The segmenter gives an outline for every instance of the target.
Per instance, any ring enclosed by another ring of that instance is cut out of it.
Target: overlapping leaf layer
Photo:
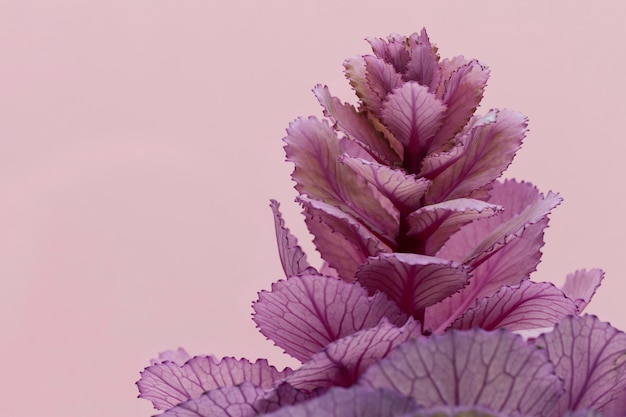
[[[293,176],[307,226],[324,263],[319,269],[310,265],[303,250],[284,223],[277,202],[272,201],[278,249],[285,276],[254,302],[254,320],[264,335],[303,364],[299,369],[277,370],[266,362],[204,357],[187,358],[181,350],[162,357],[141,373],[140,396],[150,400],[167,417],[252,416],[294,417],[325,416],[505,417],[626,416],[626,335],[593,316],[580,316],[603,278],[602,270],[579,270],[568,276],[564,288],[528,279],[539,263],[549,213],[562,201],[556,193],[541,194],[531,183],[499,179],[520,147],[527,130],[527,119],[515,111],[495,109],[476,115],[490,71],[478,61],[463,58],[441,59],[424,30],[408,37],[392,35],[385,39],[368,39],[374,53],[345,61],[345,73],[359,100],[356,106],[334,97],[326,86],[318,85],[312,90],[321,104],[325,118],[300,118],[291,123],[284,140],[287,159],[295,165]],[[514,331],[541,334],[537,339],[525,339]]]

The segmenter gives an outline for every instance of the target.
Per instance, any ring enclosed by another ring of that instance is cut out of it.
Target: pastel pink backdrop
[[[282,139],[287,123],[297,116],[322,113],[309,89],[317,83],[325,83],[344,100],[355,100],[343,77],[341,62],[347,57],[369,52],[363,37],[419,31],[424,25],[443,56],[475,56],[493,69],[483,108],[508,107],[529,115],[531,132],[508,175],[532,181],[542,189],[560,191],[566,201],[553,213],[542,264],[533,278],[561,283],[567,273],[579,268],[603,267],[608,277],[588,310],[624,329],[624,248],[626,198],[624,193],[625,39],[624,11],[617,1],[592,8],[588,2],[420,1],[246,1],[229,3],[210,0],[2,1],[0,5],[0,393],[3,415],[10,417],[54,416],[147,416],[154,413],[148,402],[136,399],[135,381],[144,365],[161,350],[183,346],[191,353],[270,358],[277,365],[293,364],[255,330],[249,305],[259,291],[281,277],[268,199],[280,199],[288,224],[310,250],[289,177],[291,166],[283,162]]]

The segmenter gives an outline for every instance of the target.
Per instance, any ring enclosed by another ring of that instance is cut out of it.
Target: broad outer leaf
[[[390,241],[394,239],[398,226],[398,222],[381,204],[379,200],[380,196],[373,193],[368,186],[367,182],[356,174],[352,169],[340,163],[338,159],[342,152],[340,142],[335,133],[327,123],[321,122],[313,117],[307,119],[301,118],[291,123],[287,131],[288,135],[284,138],[287,159],[295,164],[295,169],[292,176],[296,183],[296,189],[302,194],[306,194],[309,198],[322,201],[330,205],[335,206],[357,218],[376,234]]]
[[[291,405],[306,399],[308,395],[297,390],[287,384],[282,384],[275,389],[265,390],[248,382],[244,382],[240,385],[220,388],[209,391],[199,397],[181,404],[163,413],[158,417],[252,417],[257,415],[271,412],[284,406]]]
[[[502,207],[474,199],[462,198],[424,206],[409,215],[406,219],[409,229],[406,235],[419,243],[419,252],[428,255],[433,255],[439,251],[446,241],[464,225],[478,219],[490,217],[497,213],[502,211]]]
[[[577,313],[580,314],[589,303],[602,281],[605,273],[599,269],[592,269],[588,271],[583,269],[568,275],[564,284],[562,290],[569,298],[573,300],[577,307]]]
[[[565,412],[592,408],[606,413],[607,417],[622,417],[624,410],[614,414],[606,412],[613,409],[613,401],[623,405],[626,398],[626,334],[616,329],[592,315],[579,316],[571,316],[556,325],[553,332],[539,336],[536,341],[536,345],[544,349],[555,366],[555,373],[564,380],[565,394],[559,400],[551,416],[559,417]]]
[[[466,329],[478,327],[488,330],[493,330],[499,328],[505,328],[512,331],[551,327],[567,316],[576,313],[577,308],[573,301],[551,283],[537,283],[526,280],[515,286],[504,286],[496,294],[481,299],[452,324],[450,328],[459,329]]]
[[[301,275],[273,283],[271,292],[263,291],[259,293],[259,298],[253,305],[255,313],[253,318],[262,333],[287,353],[304,362],[333,341],[365,329],[376,326],[384,316],[394,324],[403,323],[407,317],[399,311],[398,307],[383,294],[379,293],[371,297],[367,295],[367,290],[357,283],[348,283],[340,279],[318,275]]]
[[[237,385],[243,382],[249,382],[263,389],[270,389],[276,381],[283,379],[292,372],[290,368],[280,371],[268,364],[266,359],[259,359],[254,364],[245,359],[224,358],[218,362],[213,356],[195,356],[182,365],[169,361],[147,367],[141,374],[141,379],[137,383],[140,393],[140,397],[151,401],[156,409],[162,410],[167,409],[191,399],[198,398],[206,391],[218,388]]]
[[[422,409],[414,413],[402,417],[509,417],[509,415],[507,414],[496,412],[487,409],[483,407],[472,406],[447,407],[437,407]]]
[[[428,91],[428,87],[422,86],[415,82],[408,82],[396,89],[388,96],[381,111],[382,121],[404,146],[404,166],[410,174],[419,172],[422,159],[433,150],[434,145],[432,141],[434,136],[441,126],[446,106]]]
[[[285,273],[286,277],[303,274],[317,274],[316,268],[311,267],[307,261],[305,254],[298,244],[296,237],[292,235],[288,228],[287,229],[279,209],[279,203],[275,200],[271,200],[271,207],[274,217],[276,236],[279,254],[282,266]]]
[[[411,316],[419,310],[435,304],[465,286],[468,281],[468,272],[462,265],[456,264],[449,260],[416,254],[402,253],[390,253],[371,258],[361,267],[356,276],[359,283],[373,293],[377,291],[383,292],[399,306],[401,310]]]
[[[324,114],[332,120],[340,130],[345,133],[347,137],[364,146],[380,162],[390,165],[399,163],[401,159],[390,146],[384,135],[376,130],[368,118],[366,113],[358,113],[351,104],[343,103],[337,98],[332,96],[327,86],[318,85],[312,90],[320,103],[324,108]]]
[[[356,383],[361,374],[372,364],[388,355],[392,349],[411,338],[419,337],[421,333],[421,324],[411,319],[402,327],[393,326],[388,320],[384,319],[375,327],[360,331],[332,342],[321,351],[315,354],[286,380],[291,386],[308,392],[321,387],[338,386],[348,387]]]
[[[464,139],[463,154],[433,180],[433,184],[429,190],[426,197],[427,202],[434,203],[452,199],[468,197],[476,190],[494,181],[511,163],[515,154],[520,147],[527,130],[527,118],[519,113],[508,110],[496,110],[495,123],[479,124],[471,129]]]
[[[511,417],[527,414],[537,417],[545,417],[563,391],[561,384],[544,352],[528,344],[519,336],[503,330],[490,333],[479,328],[466,331],[451,331],[443,335],[436,335],[407,342],[398,347],[384,359],[370,367],[361,378],[359,384],[372,388],[389,388],[414,398],[418,404],[426,407],[449,406],[481,406],[504,414]]]
[[[383,417],[396,417],[401,416],[416,409],[415,401],[394,391],[377,389],[373,390],[357,386],[353,386],[349,389],[334,387],[323,395],[301,403],[279,409],[264,417]]]
[[[358,158],[344,155],[340,157],[340,161],[348,166],[372,185],[376,186],[379,191],[392,202],[395,207],[403,214],[407,214],[421,207],[421,199],[430,185],[430,181],[424,178],[417,178],[415,175],[406,173],[402,170],[371,162]]]
[[[517,285],[524,280],[535,270],[541,256],[540,249],[543,245],[543,231],[547,226],[547,214],[553,206],[560,202],[560,198],[552,193],[544,199],[535,187],[528,183],[519,183],[512,180],[508,180],[503,183],[495,182],[489,202],[503,206],[505,210],[502,214],[473,222],[465,226],[450,238],[436,256],[466,263],[474,267],[469,285],[456,294],[427,309],[425,326],[432,328],[435,332],[441,332],[459,317],[479,299],[494,294],[503,286]]]

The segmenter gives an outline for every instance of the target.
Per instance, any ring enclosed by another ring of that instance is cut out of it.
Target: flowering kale
[[[325,263],[316,270],[285,225],[276,202],[272,202],[279,252],[286,279],[275,283],[254,302],[254,320],[262,333],[303,365],[297,369],[279,371],[263,360],[216,359],[211,356],[191,358],[180,350],[161,357],[143,371],[139,383],[140,397],[148,399],[167,417],[262,416],[278,417],[343,416],[513,416],[540,417],[626,416],[626,335],[591,315],[580,316],[603,278],[602,270],[581,270],[569,275],[563,288],[528,280],[539,262],[549,213],[562,199],[550,191],[545,197],[531,183],[498,180],[517,152],[526,133],[527,118],[511,110],[491,110],[482,116],[476,114],[490,71],[477,61],[459,57],[441,60],[424,30],[419,34],[368,40],[374,53],[345,61],[346,76],[360,100],[357,108],[332,96],[327,86],[313,88],[327,119],[301,118],[291,123],[285,139],[287,159],[295,164],[293,176],[308,228]],[[517,333],[536,336],[527,340]]]

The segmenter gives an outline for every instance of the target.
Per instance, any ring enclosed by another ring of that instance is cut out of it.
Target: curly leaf
[[[545,349],[550,359],[555,365],[555,373],[564,380],[565,394],[559,400],[551,416],[560,416],[565,412],[589,408],[603,412],[609,417],[623,417],[623,408],[619,413],[607,412],[613,408],[614,403],[624,404],[626,397],[626,334],[616,329],[591,314],[580,317],[570,316],[557,325],[552,332],[539,336],[535,342],[538,347]]]
[[[360,158],[356,158],[345,155],[342,155],[339,160],[350,167],[359,175],[371,184],[377,187],[380,192],[391,201],[394,206],[402,213],[407,214],[417,209],[421,206],[421,199],[430,185],[430,181],[424,178],[418,178],[412,174],[406,174],[404,171],[364,160]]]
[[[301,392],[286,384],[282,384],[274,389],[266,390],[244,381],[241,385],[218,388],[207,392],[197,398],[188,401],[168,410],[158,417],[252,417],[277,410],[282,407],[294,404],[307,399],[309,395]]]
[[[288,135],[284,138],[287,159],[295,164],[295,169],[292,176],[296,183],[296,189],[302,194],[306,194],[309,198],[322,201],[328,204],[335,206],[357,218],[376,234],[392,241],[397,231],[398,222],[384,207],[379,200],[381,196],[374,193],[368,186],[367,182],[338,160],[342,152],[340,141],[328,124],[312,117],[307,119],[300,118],[290,124],[287,130]]]
[[[573,301],[551,283],[537,283],[529,281],[524,281],[516,286],[504,286],[496,294],[481,299],[452,324],[450,328],[459,329],[466,329],[478,327],[488,330],[493,330],[499,328],[505,328],[512,331],[551,327],[567,316],[576,313],[577,309]]]
[[[141,374],[141,378],[137,383],[140,393],[140,397],[151,401],[156,409],[165,410],[189,400],[200,397],[206,391],[222,387],[234,386],[244,382],[249,382],[263,389],[271,388],[276,381],[283,379],[292,372],[289,368],[279,371],[268,363],[265,359],[259,359],[254,364],[245,359],[224,358],[218,362],[213,356],[195,356],[182,365],[169,361],[147,367]]]
[[[577,307],[577,314],[580,314],[589,303],[602,281],[605,273],[599,269],[592,269],[588,271],[584,269],[567,275],[565,283],[561,289],[569,298],[573,300]]]
[[[286,277],[303,274],[317,274],[316,268],[311,267],[307,261],[305,254],[298,244],[296,237],[292,235],[288,228],[287,229],[279,209],[280,204],[275,200],[271,200],[270,205],[274,216],[275,230],[280,260]]]
[[[332,342],[321,351],[314,355],[285,381],[297,388],[308,392],[321,387],[338,386],[349,386],[355,383],[363,372],[372,364],[385,357],[394,348],[407,340],[421,335],[421,327],[420,323],[411,319],[401,327],[394,326],[384,318],[377,326],[357,332]]]
[[[383,292],[397,304],[401,310],[411,315],[422,309],[435,304],[466,285],[468,281],[468,274],[465,268],[448,260],[415,254],[403,253],[390,253],[371,258],[361,267],[356,276],[359,283],[373,293],[377,291]]]
[[[263,291],[259,293],[259,298],[253,305],[255,313],[253,318],[262,333],[289,354],[297,359],[304,361],[333,341],[362,330],[376,326],[384,316],[394,323],[403,323],[406,319],[395,304],[381,293],[369,297],[366,289],[356,283],[349,283],[337,278],[315,275],[293,276],[284,281],[273,283],[271,292]]]
[[[438,257],[449,259],[468,264],[473,267],[470,284],[457,293],[426,310],[426,324],[438,332],[442,331],[474,304],[476,300],[493,294],[503,286],[517,285],[524,280],[535,270],[541,256],[540,250],[543,245],[543,231],[547,226],[548,221],[547,214],[561,199],[552,193],[545,199],[532,184],[508,180],[503,183],[495,183],[489,202],[504,207],[504,212],[498,215],[473,222],[465,226],[451,237],[437,254]]]
[[[519,113],[507,110],[495,110],[482,119],[495,120],[491,123],[484,123],[478,122],[463,138],[462,153],[444,170],[432,179],[433,183],[426,196],[426,202],[435,203],[451,199],[467,197],[473,192],[494,181],[511,163],[515,154],[520,147],[527,130],[527,118]]]
[[[563,391],[559,379],[554,373],[553,366],[543,352],[526,343],[521,337],[505,331],[487,332],[481,329],[474,329],[467,331],[451,331],[443,335],[416,339],[400,345],[384,359],[371,366],[363,375],[359,383],[365,387],[393,389],[415,399],[418,404],[426,407],[447,406],[479,406],[513,416],[528,414],[537,417],[546,417]]]
[[[422,86],[415,82],[408,82],[393,91],[387,98],[383,106],[381,113],[383,123],[388,127],[391,132],[404,146],[404,165],[409,173],[418,173],[423,158],[436,148],[433,144],[434,136],[441,126],[446,107],[436,96],[428,91],[428,87]]]
[[[428,255],[433,255],[439,251],[446,241],[464,225],[478,219],[490,217],[501,211],[502,207],[474,199],[462,198],[425,206],[408,215],[406,219],[409,229],[406,235],[419,245],[416,251]]]
[[[400,158],[390,146],[383,134],[374,129],[370,121],[365,113],[357,113],[353,106],[346,103],[341,103],[337,98],[332,96],[327,86],[318,85],[312,90],[320,103],[324,108],[324,114],[332,120],[342,132],[346,134],[348,138],[362,145],[366,149],[380,162],[389,165],[400,163]]]

